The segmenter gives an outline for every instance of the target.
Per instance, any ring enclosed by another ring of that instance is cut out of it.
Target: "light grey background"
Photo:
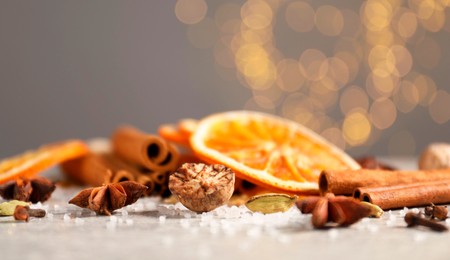
[[[70,138],[89,138],[109,135],[118,124],[129,123],[153,133],[161,123],[175,122],[181,118],[189,117],[198,118],[214,112],[241,109],[251,95],[250,91],[236,82],[226,82],[214,71],[212,51],[208,50],[199,50],[190,45],[186,36],[186,26],[178,21],[174,14],[175,1],[63,1],[56,0],[29,1],[0,0],[0,157],[10,156],[45,143]],[[432,141],[450,141],[449,125],[436,125],[429,117],[426,110],[419,110],[395,123],[392,129],[387,130],[372,149],[364,153],[385,154],[388,139],[394,129],[409,129],[417,139],[416,154]],[[441,64],[431,75],[441,87],[448,84],[448,59],[446,64]],[[447,49],[449,39],[447,32],[444,36],[436,34],[443,50],[443,55],[449,56]],[[327,42],[323,41],[310,43],[319,47]],[[352,150],[352,154],[360,155],[358,150]]]

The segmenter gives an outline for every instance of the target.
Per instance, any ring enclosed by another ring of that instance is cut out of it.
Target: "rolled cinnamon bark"
[[[174,170],[177,165],[178,155],[176,148],[158,136],[146,134],[130,126],[117,128],[112,137],[112,146],[114,153],[123,159],[132,163],[134,163],[154,171],[169,171]]]
[[[154,182],[154,190],[153,194],[158,195],[160,195],[164,197],[170,195],[170,192],[168,188],[168,182],[170,173],[168,172],[148,172],[144,175],[148,177]]]
[[[439,181],[446,180],[450,181],[450,169],[446,169],[422,171],[393,171],[360,169],[362,170],[323,171],[319,178],[319,188],[321,193],[331,192],[337,195],[351,195],[358,187],[377,187],[399,185],[416,183],[421,182]]]
[[[91,153],[87,155],[80,158],[62,163],[61,167],[63,171],[69,178],[78,183],[83,185],[98,186],[109,184],[111,180],[113,173],[112,171],[104,162],[98,155]]]
[[[136,181],[141,184],[142,184],[148,187],[149,188],[145,191],[145,195],[148,196],[152,195],[155,188],[155,184],[153,180],[149,177],[141,174],[141,175],[137,177]]]
[[[437,181],[435,182],[427,182],[404,185],[388,186],[386,187],[360,188],[356,190],[354,195],[356,198],[359,194],[359,199],[375,204],[384,210],[406,207],[413,207],[429,205],[433,203],[435,204],[450,203],[450,181]]]
[[[122,170],[118,170],[120,171],[114,171],[111,179],[111,183],[116,183],[124,181],[135,181],[135,177],[130,173],[128,171]]]

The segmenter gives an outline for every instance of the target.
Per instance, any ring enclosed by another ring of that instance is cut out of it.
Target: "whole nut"
[[[419,159],[419,169],[425,170],[432,169],[439,169],[450,168],[450,144],[444,143],[432,143],[424,150]]]
[[[222,205],[230,199],[234,190],[235,176],[232,170],[225,166],[217,164],[213,165],[208,165],[201,163],[186,163],[169,176],[169,189],[179,200],[187,208],[198,213],[210,211]]]

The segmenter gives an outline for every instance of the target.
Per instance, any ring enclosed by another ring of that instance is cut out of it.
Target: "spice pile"
[[[425,209],[426,218],[421,212],[403,212],[407,226],[424,226],[436,231],[446,231],[446,226],[438,222],[447,219],[447,209],[433,204],[450,203],[450,162],[440,154],[448,152],[448,145],[431,145],[421,158],[419,171],[401,171],[380,163],[372,157],[361,158],[356,161],[318,135],[298,124],[276,117],[255,112],[239,111],[212,115],[201,120],[183,120],[175,125],[162,125],[158,131],[159,135],[148,134],[129,126],[118,128],[102,149],[86,145],[81,141],[68,141],[46,146],[13,158],[7,159],[0,163],[0,195],[7,201],[0,205],[0,215],[12,216],[16,219],[28,221],[30,217],[44,217],[46,212],[35,208],[30,203],[43,203],[50,197],[56,186],[51,181],[35,175],[58,163],[72,182],[93,187],[73,195],[69,203],[91,210],[100,215],[110,215],[122,208],[137,202],[141,196],[155,196],[169,202],[182,204],[184,209],[203,215],[208,212],[221,212],[225,205],[236,205],[247,213],[271,215],[293,212],[311,219],[312,226],[319,229],[349,226],[367,217],[380,218],[384,210],[408,207],[430,206]]]

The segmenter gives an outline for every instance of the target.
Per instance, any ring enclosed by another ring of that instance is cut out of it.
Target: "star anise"
[[[86,189],[81,191],[73,198],[68,203],[84,208],[87,208],[101,215],[110,215],[115,210],[134,203],[141,197],[148,188],[148,187],[133,181],[123,181],[125,182],[114,183],[93,188]]]
[[[355,223],[361,219],[370,215],[371,211],[369,208],[363,205],[357,200],[351,197],[339,196],[335,196],[332,194],[327,194],[322,197],[316,196],[297,201],[296,205],[302,213],[307,214],[312,213],[312,223],[315,228],[323,228],[327,226],[327,223],[331,222],[338,226],[349,226]]]
[[[52,193],[56,187],[54,183],[47,179],[43,177],[37,177],[30,179],[18,179],[14,181],[11,181],[0,186],[0,196],[8,200],[17,200],[35,203],[45,201],[49,199]]]

